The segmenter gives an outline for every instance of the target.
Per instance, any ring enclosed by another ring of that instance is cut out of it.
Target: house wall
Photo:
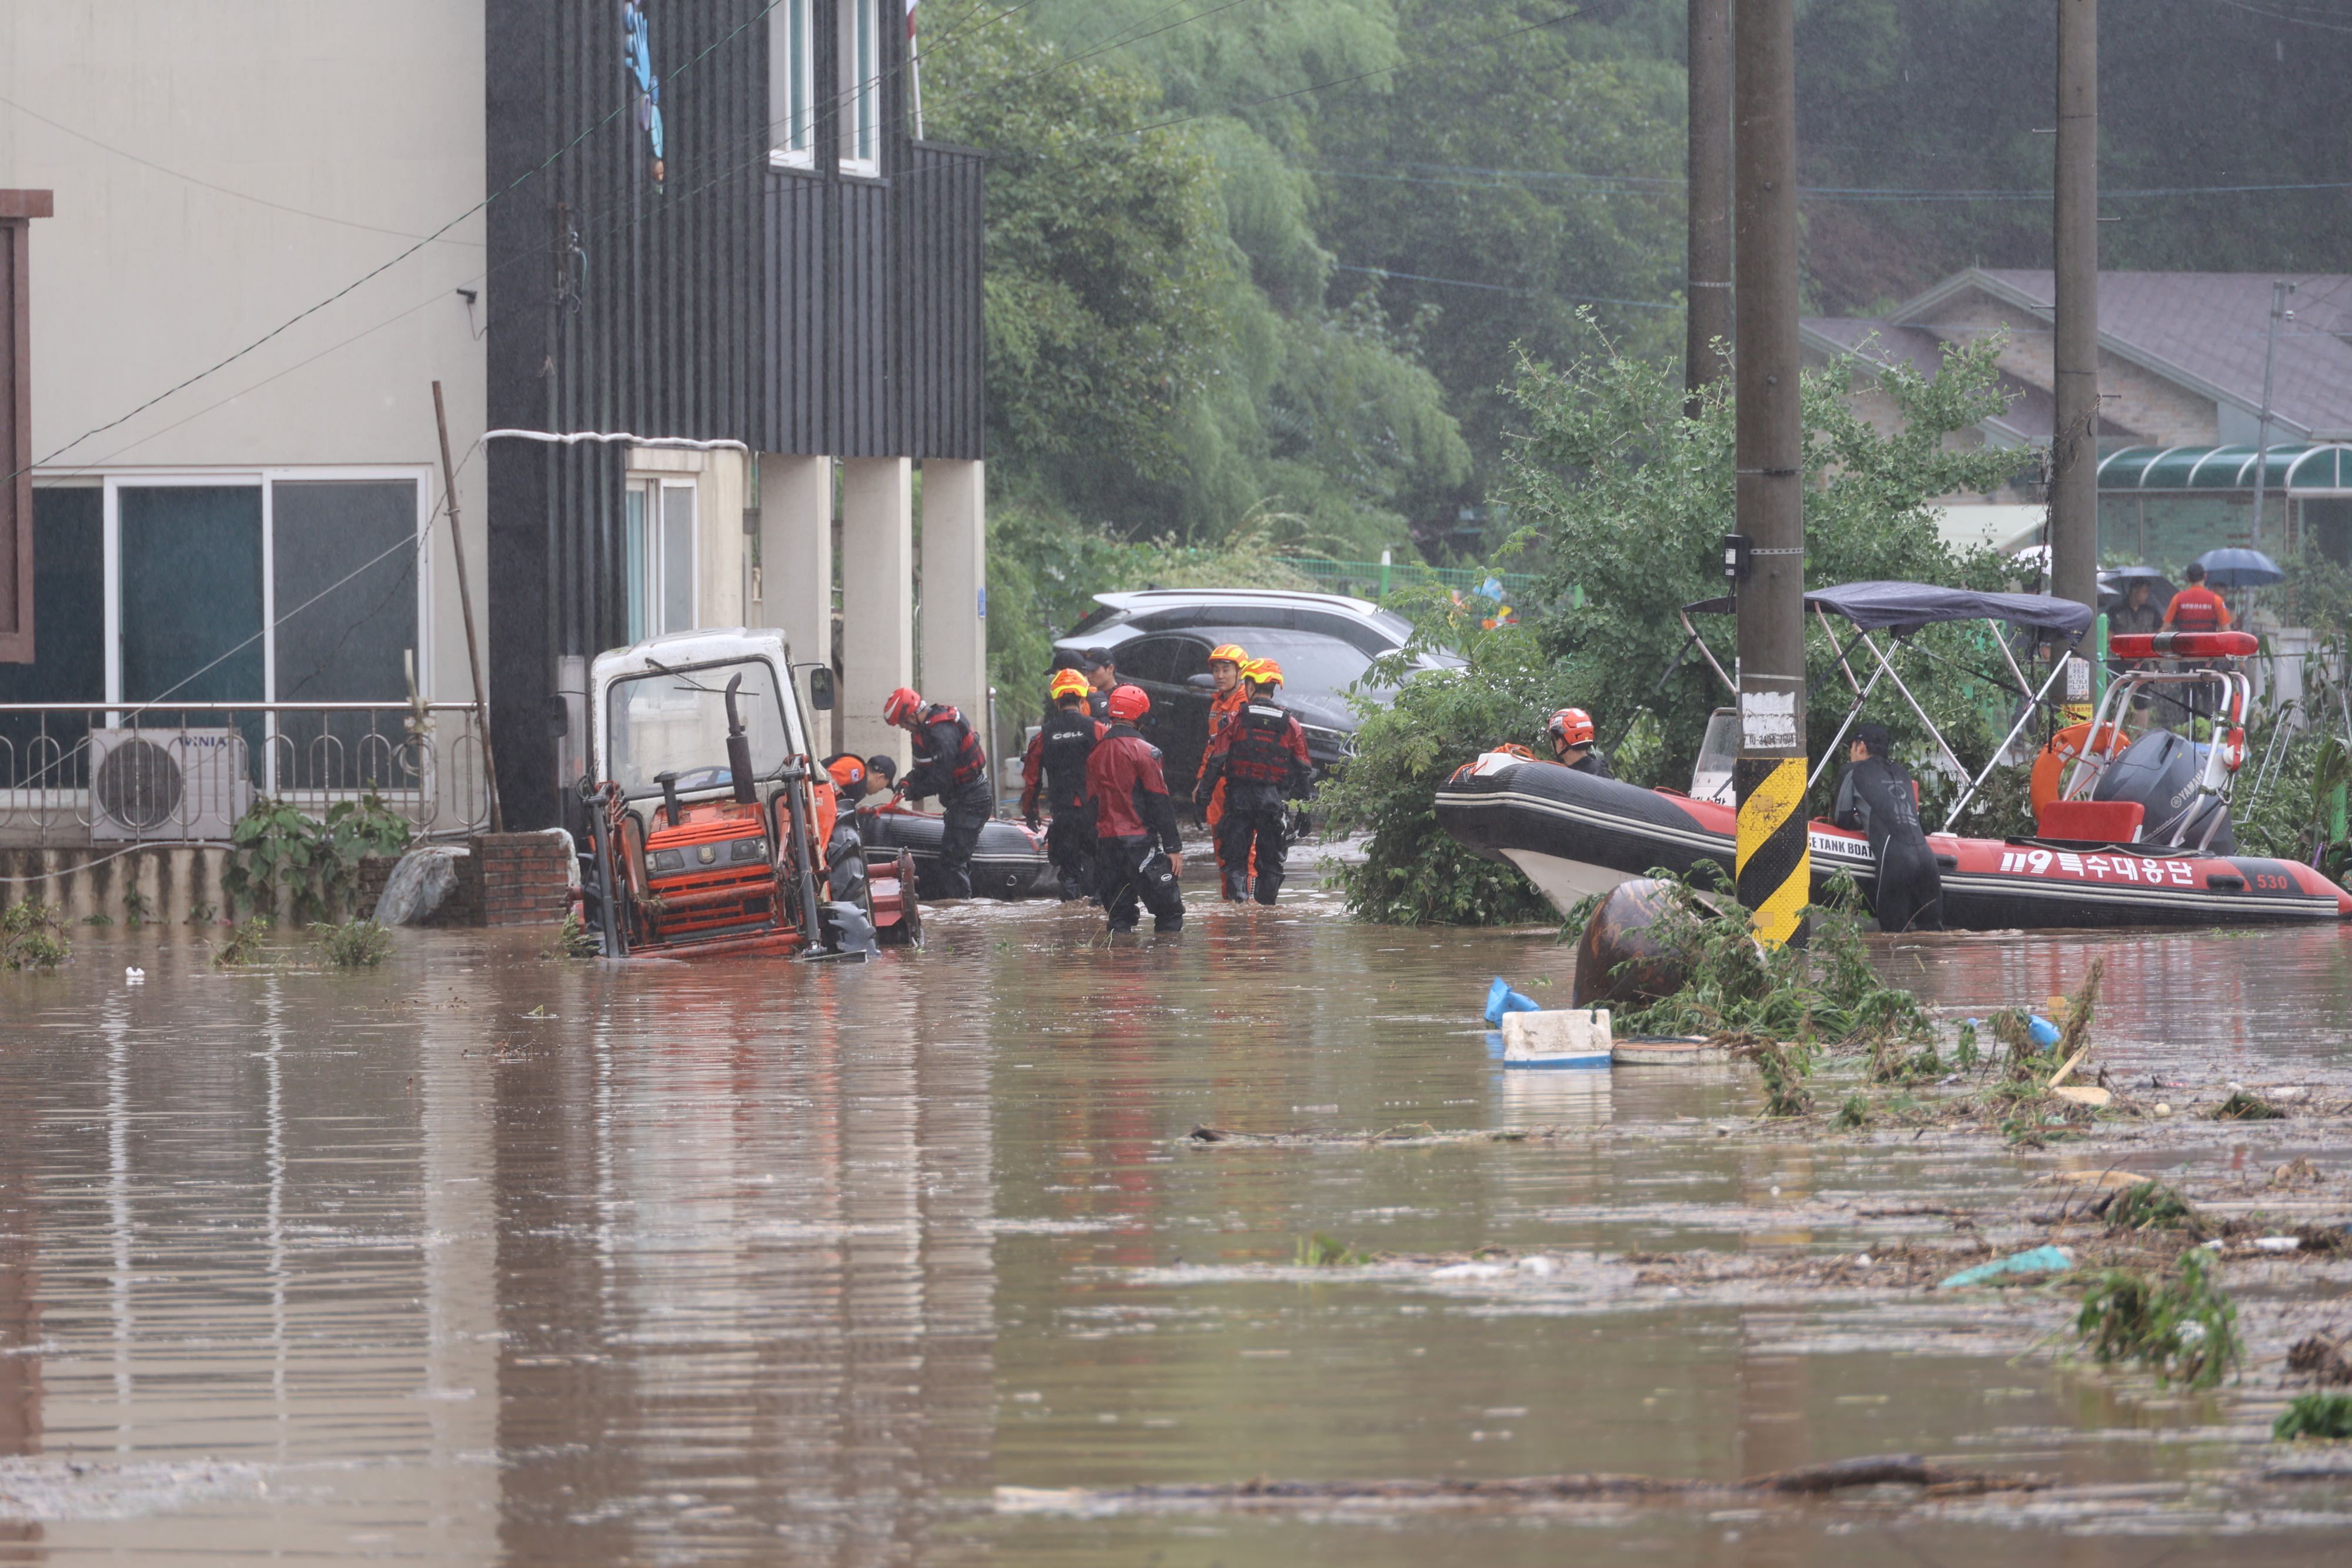
[[[2158,444],[2212,444],[2220,440],[2215,402],[2109,352],[2102,351],[2098,361],[2104,418],[2142,442]],[[1971,340],[2002,329],[2010,334],[2000,358],[2000,368],[2032,385],[2046,389],[2054,385],[2054,339],[2048,321],[2026,310],[1971,291],[1943,304],[1935,312],[1934,330],[1948,338]]]
[[[57,214],[32,226],[33,427],[38,485],[138,470],[246,471],[320,465],[438,467],[430,382],[444,382],[479,608],[486,465],[467,450],[483,426],[485,376],[477,331],[499,299],[498,280],[486,281],[483,184],[481,0],[417,0],[390,7],[332,0],[47,0],[0,8],[0,93],[23,110],[0,106],[0,186],[53,188]],[[438,529],[428,591],[436,624],[422,655],[428,693],[450,699],[470,696],[452,555]],[[481,296],[470,313],[458,287]]]

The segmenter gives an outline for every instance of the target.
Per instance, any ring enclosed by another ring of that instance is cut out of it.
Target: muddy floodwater
[[[1269,911],[1195,906],[1181,938],[1107,941],[1084,910],[978,904],[934,913],[929,948],[859,967],[551,961],[538,933],[405,932],[380,971],[326,971],[290,933],[274,966],[223,972],[191,930],[80,930],[61,974],[0,977],[0,1563],[872,1563],[1138,1565],[1692,1563],[2340,1563],[2352,1560],[2352,1469],[2298,1470],[2267,1432],[2284,1398],[2282,1334],[2352,1320],[2347,1268],[2231,1260],[2223,1270],[2252,1326],[2244,1379],[2195,1396],[2056,1357],[2073,1298],[2038,1290],[1940,1293],[1874,1272],[1874,1251],[2045,1239],[2054,1173],[2109,1166],[2161,1173],[2228,1212],[2341,1226],[2352,1167],[2339,1114],[2223,1127],[2189,1113],[2235,1081],[2352,1100],[2352,935],[2302,932],[1945,939],[1876,946],[1881,967],[1940,1008],[1982,1011],[2071,989],[2094,956],[2107,960],[2098,1059],[2177,1120],[2088,1147],[1936,1131],[1798,1134],[1763,1125],[1749,1069],[1507,1074],[1474,1014],[1494,974],[1565,1005],[1570,956],[1543,935],[1365,927],[1310,886]],[[2050,1483],[2040,1492],[1940,1495],[1889,1487],[1791,1502],[1729,1492],[1478,1508],[1358,1500],[1241,1507],[1129,1490],[1242,1481],[1440,1480],[1607,1472],[1718,1482],[1834,1459],[1895,1453]],[[1752,1271],[1712,1286],[1657,1269],[1699,1250]],[[1301,1239],[1321,1234],[1367,1262],[1302,1265]],[[2300,1158],[2320,1179],[2273,1191],[2266,1173]],[[1532,1138],[1449,1142],[1432,1134],[1509,1128]],[[1302,1137],[1191,1140],[1195,1127]]]

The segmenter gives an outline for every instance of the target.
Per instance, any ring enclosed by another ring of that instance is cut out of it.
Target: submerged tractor
[[[832,778],[816,763],[781,633],[729,629],[669,634],[598,656],[590,674],[590,770],[577,784],[586,813],[577,908],[583,926],[600,939],[606,957],[653,953],[678,956],[747,953],[863,957],[879,942],[912,943],[920,937],[912,860],[902,849],[867,854],[839,805]],[[831,671],[811,667],[810,704],[822,711],[833,706]]]

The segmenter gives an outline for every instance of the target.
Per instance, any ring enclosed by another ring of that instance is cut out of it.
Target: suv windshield
[[[736,702],[748,736],[755,775],[765,775],[781,767],[792,752],[775,673],[764,660],[752,659],[632,676],[614,681],[609,696],[610,757],[605,774],[631,797],[659,792],[658,774],[675,771],[681,789],[723,787],[732,782],[727,758],[724,691],[730,677],[743,676]]]

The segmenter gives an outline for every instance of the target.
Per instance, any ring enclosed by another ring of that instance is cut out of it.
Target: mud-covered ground
[[[1181,937],[1108,940],[1085,909],[977,904],[934,911],[929,948],[866,966],[570,963],[542,956],[542,934],[404,933],[382,970],[333,972],[293,934],[257,969],[218,971],[189,931],[80,931],[64,972],[0,979],[0,1562],[846,1563],[1402,1566],[1465,1556],[1507,1568],[1619,1552],[1727,1563],[2330,1563],[2352,1542],[2352,1469],[2332,1445],[2272,1443],[2270,1421],[2316,1374],[2287,1367],[2294,1345],[2352,1331],[2350,950],[2336,931],[1943,939],[1878,944],[1874,960],[1951,1021],[2067,993],[2105,960],[2092,1059],[2118,1100],[2104,1115],[1981,1101],[1986,1077],[1870,1086],[1857,1060],[1824,1063],[1809,1117],[1768,1118],[1750,1067],[1520,1073],[1490,1060],[1476,1009],[1496,973],[1543,999],[1566,995],[1570,956],[1546,935],[1357,926],[1308,885],[1269,911],[1195,905]],[[2203,1244],[2246,1343],[2236,1375],[2201,1392],[2077,1355],[2070,1330],[2086,1274],[2119,1266],[2167,1280]],[[2117,1184],[2146,1176],[2186,1199],[2192,1224],[2145,1231],[2112,1223]],[[1938,1290],[1958,1269],[2049,1243],[2070,1249],[2066,1271]],[[2284,1110],[2278,1121],[2212,1121],[2236,1084]]]

